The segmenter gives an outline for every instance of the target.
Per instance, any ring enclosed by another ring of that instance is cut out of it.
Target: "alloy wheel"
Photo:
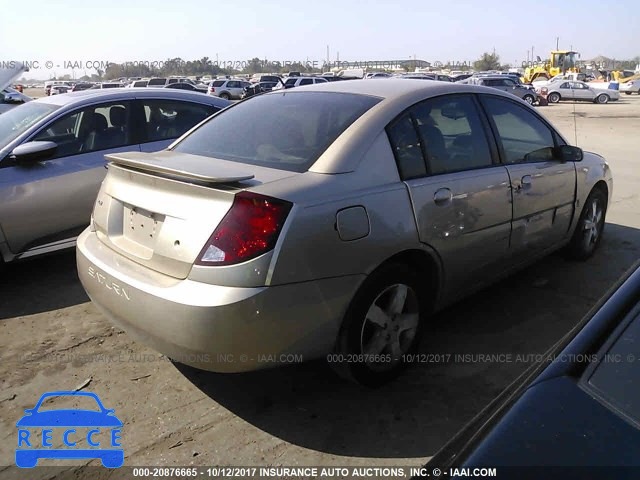
[[[364,356],[364,362],[374,371],[386,371],[390,370],[403,360],[403,355],[409,352],[414,342],[418,326],[420,315],[418,297],[414,290],[406,284],[394,284],[383,290],[375,299],[368,309],[361,333],[360,350]],[[390,361],[383,360],[377,361],[376,357],[384,356],[390,355]]]
[[[583,226],[583,244],[586,249],[591,249],[597,242],[601,234],[604,216],[602,207],[598,199],[594,198],[591,202],[591,204],[584,219]]]

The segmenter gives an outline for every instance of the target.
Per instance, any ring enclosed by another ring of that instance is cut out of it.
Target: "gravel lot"
[[[203,372],[175,364],[111,326],[87,299],[77,278],[73,251],[8,267],[0,278],[0,439],[0,465],[13,465],[16,434],[15,422],[47,391],[72,389],[90,381],[85,390],[97,393],[107,408],[113,408],[124,424],[122,435],[126,465],[341,465],[421,465],[525,368],[527,362],[455,362],[455,354],[542,354],[576,323],[640,254],[640,218],[638,136],[640,129],[640,96],[622,96],[621,101],[605,105],[586,104],[559,104],[539,108],[572,142],[576,135],[579,146],[606,156],[614,173],[614,191],[603,242],[595,257],[581,264],[567,261],[557,253],[439,314],[430,325],[422,343],[422,352],[451,354],[449,361],[416,364],[394,383],[374,391],[340,381],[322,361],[248,374],[225,375]],[[0,467],[0,477],[26,478],[14,468]],[[46,478],[46,470],[34,469],[28,478]],[[48,464],[70,465],[75,463],[49,460]]]

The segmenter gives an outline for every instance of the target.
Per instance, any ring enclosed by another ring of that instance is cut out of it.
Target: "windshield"
[[[0,149],[4,147],[50,113],[60,108],[61,106],[38,102],[29,102],[12,109],[7,112],[0,115]]]
[[[319,92],[287,92],[264,95],[238,104],[213,117],[175,146],[174,151],[235,161],[240,163],[265,166],[284,170],[300,172],[306,171],[333,142],[358,118],[382,99],[354,94]]]
[[[556,66],[559,68],[566,70],[567,69],[571,69],[576,67],[577,54],[574,52],[564,53],[558,54]]]

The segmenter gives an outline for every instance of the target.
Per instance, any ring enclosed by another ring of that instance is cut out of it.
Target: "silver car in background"
[[[162,149],[199,122],[228,105],[227,101],[199,94],[162,89],[118,89],[90,90],[51,96],[29,102],[0,115],[0,264],[74,246],[77,235],[88,225],[95,198],[106,172],[104,154],[135,150],[151,152]]]
[[[587,259],[599,245],[612,189],[612,174],[604,158],[569,145],[559,132],[531,107],[507,93],[486,87],[414,80],[389,79],[384,81],[352,80],[270,92],[236,104],[216,114],[160,153],[112,153],[107,175],[96,200],[91,223],[77,241],[77,263],[80,280],[94,303],[115,323],[135,337],[180,362],[212,371],[239,372],[325,356],[342,375],[368,385],[389,381],[409,363],[423,327],[434,311],[564,246],[573,258]]]
[[[562,100],[587,101],[601,104],[605,104],[611,101],[617,101],[620,97],[619,91],[610,89],[601,88],[594,88],[586,83],[579,81],[557,81],[541,88],[542,94],[546,94],[547,98],[550,103],[556,103]]]

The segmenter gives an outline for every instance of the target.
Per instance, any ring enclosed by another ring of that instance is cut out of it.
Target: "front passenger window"
[[[510,101],[495,97],[485,97],[483,101],[486,111],[496,128],[503,152],[503,162],[511,164],[526,161],[548,161],[553,160],[552,149],[548,147],[555,147],[554,137],[550,129],[536,116],[522,107]]]
[[[132,144],[129,123],[130,106],[128,102],[96,105],[68,114],[46,126],[31,140],[38,141],[54,141],[58,146],[54,158],[64,157],[78,154],[111,149]]]

